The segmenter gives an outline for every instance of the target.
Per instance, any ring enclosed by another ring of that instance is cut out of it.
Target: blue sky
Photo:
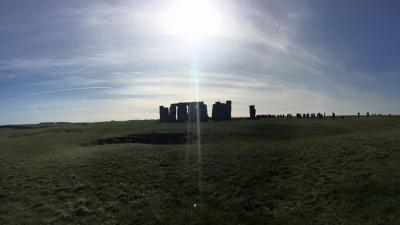
[[[168,105],[173,102],[201,99],[210,105],[217,100],[233,100],[233,116],[248,116],[248,105],[255,104],[258,113],[334,112],[339,114],[373,113],[400,113],[400,59],[399,1],[326,1],[308,0],[234,1],[202,1],[207,3],[199,6],[197,0],[187,1],[183,7],[180,1],[91,0],[87,1],[71,0],[59,1],[1,0],[0,8],[0,124],[19,123],[32,123],[48,121],[96,121],[158,118],[158,105]]]

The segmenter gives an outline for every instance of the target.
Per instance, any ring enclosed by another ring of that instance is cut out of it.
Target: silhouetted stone
[[[221,103],[220,106],[220,113],[219,111],[220,117],[221,119],[219,120],[225,120],[226,110],[226,103]]]
[[[203,103],[201,104],[199,104],[200,117],[200,121],[208,121],[207,105]]]
[[[204,103],[205,102],[189,102],[188,105],[188,120],[192,122],[199,120],[200,121],[206,121],[208,120],[207,107]]]
[[[213,104],[212,107],[212,111],[211,118],[214,120],[218,119],[217,118],[217,108],[216,104],[220,102],[217,102]]]
[[[223,108],[221,101],[220,103],[219,101],[214,104],[213,103],[212,114],[212,119],[215,121],[222,121],[223,117],[222,106]]]
[[[204,102],[181,102],[179,103],[174,103],[170,105],[170,109],[169,112],[167,107],[160,106],[160,121],[163,122],[168,122],[168,121],[172,122],[177,121],[181,122],[185,121],[189,121],[193,122],[198,120],[203,121],[208,121],[207,105],[204,104]],[[166,114],[167,116],[164,115]]]
[[[366,117],[369,117],[370,115],[368,111],[366,114]]]
[[[360,118],[360,112],[358,112],[357,117]]]
[[[172,104],[170,105],[169,114],[169,121],[171,122],[175,122],[177,120],[176,111],[176,104]]]
[[[336,113],[332,112],[332,119],[335,119],[335,114]]]
[[[178,103],[177,105],[178,109],[177,114],[177,120],[181,122],[189,120],[188,119],[188,117],[187,104],[182,103]]]
[[[232,102],[228,100],[226,103],[216,102],[217,103],[213,104],[212,113],[212,119],[216,121],[229,120],[231,120],[231,106],[232,108],[231,104]]]
[[[254,105],[250,105],[249,107],[250,119],[255,119],[256,117],[256,110]]]
[[[189,103],[188,106],[188,121],[193,122],[195,122],[197,119],[197,106],[196,108],[197,104],[195,103]]]
[[[159,109],[160,118],[160,122],[168,122],[168,107],[160,106]]]
[[[224,114],[224,120],[231,120],[231,115],[232,105],[231,107],[232,101],[228,100],[227,102],[226,100],[225,106],[223,110]]]

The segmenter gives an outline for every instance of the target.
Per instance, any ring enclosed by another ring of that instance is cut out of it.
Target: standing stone
[[[226,101],[224,113],[224,119],[227,120],[231,120],[231,112],[232,108],[231,107],[232,101],[228,100],[229,101]]]
[[[367,112],[366,115],[368,118],[370,116],[369,112]]]
[[[177,105],[178,109],[177,114],[177,120],[181,122],[186,121],[188,120],[188,116],[187,105],[182,103],[178,103]]]
[[[232,102],[229,100],[225,102],[227,103],[222,103],[218,101],[214,104],[213,103],[212,114],[212,119],[216,121],[229,120],[233,119],[232,118],[231,114],[232,108]]]
[[[191,122],[195,122],[197,119],[197,103],[189,103],[188,106],[188,120]]]
[[[218,121],[224,120],[223,119],[223,109],[225,104],[224,104],[220,102],[216,102],[213,106],[212,112],[212,116],[213,120]]]
[[[175,122],[177,120],[176,113],[176,104],[171,104],[170,106],[169,117],[169,121],[171,122]]]
[[[159,109],[160,118],[160,122],[168,122],[168,107],[160,106]]]
[[[215,120],[216,120],[216,114],[217,108],[216,110],[217,105],[216,107],[217,102],[213,104],[212,109],[212,119]]]
[[[250,119],[255,119],[256,117],[256,110],[254,105],[250,105],[249,107]]]
[[[332,112],[332,119],[335,119],[335,114],[336,113]]]
[[[199,105],[200,107],[200,121],[208,121],[207,105],[203,103]]]
[[[358,112],[357,117],[360,118],[360,112]]]
[[[163,119],[164,119],[163,116],[164,106],[159,106],[159,114],[160,120],[159,118],[160,122],[164,122]]]
[[[224,117],[225,104],[224,103],[218,102],[220,104],[217,104],[217,109],[216,107],[217,111],[216,109],[217,113],[216,111],[217,119],[218,121],[222,121]]]
[[[224,119],[225,107],[225,103],[220,102],[222,103],[218,104],[217,109],[217,116],[219,121],[225,120]]]

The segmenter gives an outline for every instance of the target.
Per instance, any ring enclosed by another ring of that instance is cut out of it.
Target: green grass
[[[196,144],[172,145],[123,144],[97,146],[91,145],[96,139],[125,135],[133,133],[195,131],[195,124],[163,124],[152,121],[111,122],[84,124],[62,124],[25,127],[21,129],[14,127],[0,128],[0,224],[314,224],[400,224],[400,116],[379,118],[357,118],[310,120],[301,119],[241,120],[226,122],[209,122],[201,124],[201,150]]]

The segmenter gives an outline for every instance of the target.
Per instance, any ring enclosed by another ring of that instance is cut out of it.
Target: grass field
[[[55,125],[35,125],[23,127],[0,127],[0,224],[193,224],[378,224],[400,224],[400,116],[387,117],[308,120],[304,119],[290,119],[240,120],[221,122],[207,122],[201,124],[201,144],[165,145],[133,144],[93,145],[97,139],[140,133],[196,131],[195,124],[161,123],[150,121],[111,122],[82,124],[59,123]]]

